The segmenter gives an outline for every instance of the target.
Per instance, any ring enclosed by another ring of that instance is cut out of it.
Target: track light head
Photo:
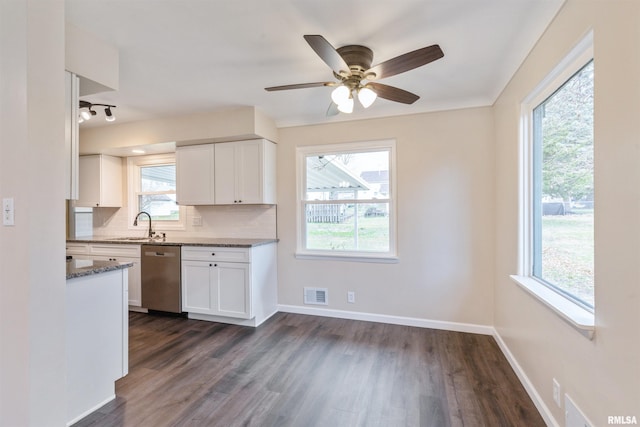
[[[106,120],[111,122],[114,121],[115,121],[115,117],[112,113],[110,105],[109,107],[106,107],[105,110]]]
[[[92,116],[88,110],[81,110],[79,114],[80,118],[82,121],[89,120]]]

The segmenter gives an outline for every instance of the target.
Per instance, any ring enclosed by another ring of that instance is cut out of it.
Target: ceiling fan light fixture
[[[371,89],[366,86],[363,87],[358,90],[358,97],[359,101],[364,108],[368,108],[373,104],[377,97],[377,94]]]
[[[341,103],[338,103],[338,110],[343,113],[349,114],[353,112],[354,105],[354,101],[352,97],[350,97]]]
[[[336,104],[340,105],[345,102],[350,98],[351,92],[348,87],[344,85],[340,85],[333,90],[331,96],[332,101]]]

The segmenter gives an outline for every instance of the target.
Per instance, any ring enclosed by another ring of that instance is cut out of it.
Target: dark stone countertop
[[[86,260],[72,259],[66,261],[66,280],[93,275],[116,270],[128,268],[133,266],[133,263],[122,263],[115,261],[108,261]]]
[[[89,243],[124,244],[129,245],[134,244],[145,245],[187,246],[206,246],[229,247],[236,247],[249,248],[266,244],[277,243],[279,239],[261,239],[239,238],[219,238],[197,237],[168,237],[165,239],[141,239],[137,237],[126,238],[121,236],[118,237],[100,236],[90,238],[68,239],[67,242],[74,243]]]

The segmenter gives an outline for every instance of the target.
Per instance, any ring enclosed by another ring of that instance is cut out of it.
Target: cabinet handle
[[[215,253],[211,253],[212,256],[215,256]]]
[[[211,267],[212,265],[210,262],[209,266]]]
[[[217,267],[217,264],[214,264],[214,267]]]

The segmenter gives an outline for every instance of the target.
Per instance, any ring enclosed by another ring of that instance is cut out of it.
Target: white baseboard
[[[417,327],[464,332],[487,335],[494,335],[495,330],[492,326],[452,322],[388,315],[328,309],[287,305],[279,305],[278,310],[282,312],[320,316],[353,320],[357,320]]]
[[[558,423],[534,386],[519,364],[498,332],[494,328],[493,335],[499,347],[527,392],[547,426],[555,427],[559,427],[562,425]]]
[[[245,319],[228,317],[193,313],[188,313],[188,318],[190,319],[231,324],[239,326],[245,326],[256,327],[260,325],[278,312],[275,310],[271,313],[262,318],[255,317],[250,319]]]
[[[492,326],[424,319],[357,312],[310,307],[286,305],[279,305],[279,311],[289,313],[302,314],[345,319],[367,321],[400,325],[480,334],[493,336],[502,352],[512,368],[547,425],[551,427],[561,427],[553,416],[536,389],[528,378],[502,338]]]
[[[103,406],[110,402],[116,398],[115,394],[114,394],[103,401],[97,404],[93,407],[87,410],[73,419],[67,422],[66,425],[68,427],[76,423],[85,417],[94,412]]]

